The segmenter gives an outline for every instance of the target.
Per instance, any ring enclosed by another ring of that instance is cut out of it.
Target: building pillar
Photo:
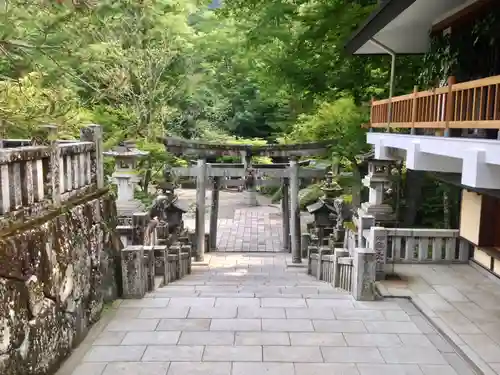
[[[213,178],[212,199],[211,203],[210,220],[210,233],[209,237],[210,241],[210,251],[216,251],[217,237],[218,214],[219,202],[219,193],[221,182],[221,177],[215,176]]]
[[[197,163],[196,196],[196,248],[197,252],[195,257],[196,261],[204,261],[205,243],[205,199],[206,177],[206,159],[199,159]]]
[[[291,252],[290,241],[290,213],[289,178],[285,177],[282,182],[282,223],[283,229],[282,227],[283,237],[283,247],[285,251]]]
[[[299,191],[298,164],[296,159],[290,160],[289,174],[291,210],[291,218],[290,223],[291,235],[291,239],[292,263],[302,263],[300,244],[300,212],[299,199],[298,195]]]

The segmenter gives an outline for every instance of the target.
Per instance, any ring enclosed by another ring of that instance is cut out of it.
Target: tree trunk
[[[352,196],[352,206],[355,207],[360,207],[361,203],[361,177],[359,168],[355,161],[353,162],[352,163],[353,175]]]
[[[450,218],[451,220],[450,211],[450,203],[448,191],[445,189],[443,192],[443,221],[444,229],[448,229],[451,227]]]
[[[406,202],[406,208],[404,216],[403,225],[406,228],[414,226],[417,216],[418,209],[422,198],[422,189],[424,184],[425,178],[425,172],[421,171],[407,170],[406,173],[406,186],[405,190]]]

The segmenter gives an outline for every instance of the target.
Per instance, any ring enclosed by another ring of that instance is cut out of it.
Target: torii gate
[[[308,163],[298,162],[298,158],[323,154],[334,141],[328,141],[317,143],[284,145],[274,144],[262,146],[217,144],[197,141],[189,141],[181,138],[165,137],[163,142],[167,150],[176,155],[193,155],[198,158],[196,166],[173,168],[175,175],[195,177],[197,182],[196,209],[196,244],[197,248],[196,261],[203,261],[205,248],[204,240],[205,228],[205,191],[207,183],[207,177],[212,177],[214,181],[212,196],[212,208],[210,220],[210,230],[211,246],[215,247],[220,183],[221,177],[241,177],[243,180],[231,182],[232,185],[245,184],[244,178],[250,170],[255,177],[254,181],[260,184],[276,183],[276,179],[281,181],[283,192],[282,206],[283,216],[283,240],[286,249],[291,250],[293,263],[301,263],[300,234],[300,211],[298,195],[300,178],[322,177],[325,171],[301,166]],[[256,155],[272,157],[285,157],[289,159],[289,163],[283,163],[266,165],[260,164],[251,165],[251,157]],[[241,156],[244,162],[240,164],[227,164],[219,163],[207,164],[206,158],[222,155]],[[248,193],[251,205],[256,201],[255,184]],[[266,177],[271,178],[270,182],[263,180],[257,181],[257,177]]]

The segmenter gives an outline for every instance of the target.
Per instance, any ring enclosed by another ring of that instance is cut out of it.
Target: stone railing
[[[367,247],[375,249],[378,255],[379,260],[385,263],[467,263],[469,259],[469,246],[467,242],[459,238],[459,231],[447,229],[420,229],[392,228],[372,227],[367,238]]]
[[[123,291],[123,298],[135,299],[144,297],[146,292],[153,291],[155,287],[155,276],[162,276],[164,285],[182,278],[186,275],[191,273],[192,259],[192,254],[191,245],[179,242],[169,247],[165,245],[157,246],[152,246],[134,245],[128,246],[123,249],[121,258]]]
[[[339,288],[352,293],[356,300],[375,300],[374,287],[376,267],[375,256],[375,252],[368,249],[354,249],[354,254],[350,255],[346,249],[336,249],[332,250],[324,247],[319,249],[315,246],[310,246],[308,260],[308,273],[320,280],[333,284],[334,287]]]
[[[56,128],[51,126],[44,127],[45,135],[41,141],[15,140],[1,140],[0,153],[0,227],[4,228],[18,221],[24,221],[39,216],[51,208],[56,208],[69,199],[73,197],[92,192],[104,187],[102,156],[102,135],[100,126],[94,125],[82,128],[80,140],[62,141],[56,141]]]

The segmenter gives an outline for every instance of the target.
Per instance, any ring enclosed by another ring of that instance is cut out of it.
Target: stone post
[[[49,144],[50,150],[50,154],[49,169],[50,173],[49,177],[49,181],[46,181],[50,187],[50,198],[54,206],[60,206],[61,202],[61,198],[60,173],[60,168],[63,168],[60,164],[61,156],[61,152],[57,140],[57,127],[53,125],[45,125],[41,127],[45,130],[45,136]]]
[[[181,246],[181,252],[183,253],[187,253],[188,255],[188,261],[187,270],[187,274],[191,274],[192,265],[191,260],[191,252],[192,250],[191,245],[187,244],[185,244]]]
[[[195,257],[196,261],[204,261],[205,245],[205,199],[206,177],[206,159],[199,159],[197,163],[197,171],[198,175],[196,181],[196,248],[197,252]]]
[[[140,212],[138,213],[134,213],[132,217],[132,245],[144,245],[145,234],[146,228],[149,222],[149,214],[145,212]]]
[[[387,236],[387,229],[382,227],[371,227],[369,241],[369,247],[375,252],[376,268],[376,280],[382,280],[385,276],[385,267],[387,259],[387,249],[388,245]]]
[[[376,265],[376,254],[372,249],[360,248],[356,248],[355,250],[353,262],[353,273],[352,294],[355,300],[360,301],[374,301],[376,296],[375,291]]]
[[[245,194],[247,198],[247,204],[250,206],[258,206],[257,194],[256,187],[257,181],[257,177],[258,176],[254,175],[254,181],[252,186],[246,191],[245,190]],[[245,171],[252,168],[251,155],[245,152],[245,161],[244,165],[245,167]]]
[[[291,240],[292,262],[298,264],[302,262],[301,256],[300,243],[300,211],[298,194],[299,192],[298,164],[296,159],[292,159],[290,162],[289,172],[291,207],[291,218],[290,222],[291,232]]]
[[[349,256],[349,252],[347,250],[339,248],[335,248],[337,249],[334,249],[333,270],[334,273],[333,278],[333,285],[334,287],[338,287],[340,283],[340,276],[338,271],[339,269],[338,262],[338,258],[347,257]]]
[[[143,246],[144,254],[144,258],[145,265],[144,263],[145,269],[146,283],[147,291],[153,291],[155,286],[155,265],[154,246]]]
[[[121,264],[122,272],[122,276],[123,298],[143,298],[146,292],[146,283],[145,281],[146,277],[144,263],[144,253],[143,246],[128,246],[122,250]]]
[[[309,246],[308,251],[308,266],[307,273],[308,275],[312,275],[313,273],[313,267],[312,263],[313,254],[316,254],[316,256],[319,252],[319,248],[315,246]]]
[[[307,252],[311,242],[311,234],[309,233],[302,233],[301,236],[301,242],[302,258],[307,258],[308,256]]]
[[[100,125],[92,124],[81,129],[80,138],[81,141],[93,142],[95,145],[95,152],[93,156],[95,161],[95,171],[97,187],[102,189],[104,186],[104,176],[103,153],[103,139],[102,128]]]
[[[282,220],[283,230],[282,228],[283,234],[283,246],[284,250],[291,252],[290,239],[290,212],[289,179],[285,176],[282,183]]]
[[[366,247],[366,242],[363,236],[363,231],[372,227],[375,226],[375,217],[372,215],[360,215],[359,218],[358,236],[358,240],[357,247],[363,248]],[[348,249],[351,250],[353,249]]]
[[[209,234],[210,242],[210,251],[216,251],[217,239],[218,212],[219,204],[219,193],[221,182],[221,177],[215,176],[213,179],[212,200],[211,204],[210,219],[210,236]]]

